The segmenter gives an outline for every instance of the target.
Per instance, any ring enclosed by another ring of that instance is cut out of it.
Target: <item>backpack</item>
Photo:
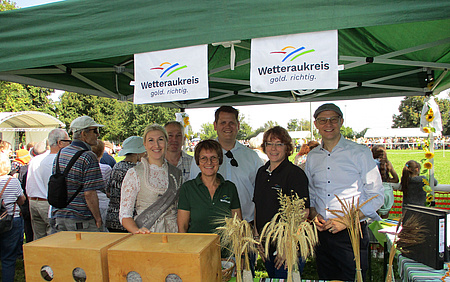
[[[56,170],[54,174],[50,176],[48,184],[48,196],[47,198],[50,205],[57,208],[63,208],[67,207],[80,192],[84,185],[81,185],[68,201],[67,199],[68,197],[66,178],[70,170],[79,157],[87,150],[82,150],[77,152],[72,158],[65,169],[63,173],[61,173],[59,163],[60,150],[56,157]]]

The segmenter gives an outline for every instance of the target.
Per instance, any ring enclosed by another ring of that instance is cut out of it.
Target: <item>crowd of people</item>
[[[213,124],[218,136],[216,140],[204,140],[195,145],[194,158],[181,150],[185,140],[184,129],[181,123],[172,121],[164,125],[152,124],[146,127],[142,136],[130,136],[124,141],[118,154],[125,158],[117,163],[111,155],[112,143],[99,140],[101,125],[88,116],[77,117],[70,125],[71,139],[65,129],[53,129],[48,136],[48,150],[18,150],[14,162],[10,162],[11,146],[6,140],[0,142],[0,187],[3,191],[1,197],[10,214],[14,215],[11,230],[0,234],[2,276],[4,281],[13,281],[16,258],[20,255],[24,231],[28,242],[61,231],[128,232],[135,234],[145,234],[153,232],[213,233],[225,217],[235,216],[248,222],[253,226],[254,239],[258,241],[263,227],[279,210],[278,194],[297,195],[305,200],[305,220],[313,221],[318,229],[319,243],[316,249],[317,268],[320,279],[354,280],[355,270],[353,250],[346,227],[328,210],[341,210],[339,199],[349,201],[353,199],[363,202],[374,196],[360,211],[362,237],[360,242],[361,264],[364,277],[368,268],[368,220],[380,220],[390,208],[392,188],[389,184],[398,182],[399,178],[387,158],[384,146],[373,146],[371,151],[368,147],[344,138],[340,132],[343,122],[342,111],[334,104],[328,102],[315,110],[314,123],[321,136],[321,142],[313,141],[303,145],[293,164],[288,158],[294,151],[294,144],[286,129],[278,125],[266,131],[260,144],[250,144],[251,148],[241,144],[236,138],[240,126],[238,110],[230,106],[222,106],[216,110]],[[66,176],[68,199],[67,207],[53,208],[48,201],[48,181],[57,168],[64,172],[67,166],[71,167]],[[275,246],[271,246],[268,256],[260,244],[258,249],[270,278],[286,278],[287,270],[284,257],[275,251]],[[406,188],[414,184],[417,169],[410,163],[406,163],[409,172],[403,172],[402,181]],[[304,261],[299,258],[299,270],[303,269]],[[250,254],[251,261],[255,262],[256,254]],[[227,257],[227,251],[223,248],[222,255]]]

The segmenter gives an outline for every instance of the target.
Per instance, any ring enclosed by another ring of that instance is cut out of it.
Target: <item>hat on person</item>
[[[70,128],[71,132],[75,132],[78,131],[91,127],[103,127],[104,125],[99,124],[94,121],[91,117],[87,116],[82,116],[73,120],[70,126]]]
[[[132,136],[128,138],[123,142],[122,149],[119,151],[118,156],[124,156],[127,154],[133,153],[137,154],[144,153],[146,150],[143,144],[143,138],[138,136]]]
[[[340,117],[343,117],[343,115],[339,107],[333,103],[326,103],[318,107],[314,113],[314,118],[318,118],[317,117],[321,112],[326,111],[333,111],[337,113]]]
[[[16,150],[16,156],[15,161],[16,161],[24,165],[29,163],[28,162],[31,160],[31,157],[29,153],[26,149],[19,149],[21,150]]]

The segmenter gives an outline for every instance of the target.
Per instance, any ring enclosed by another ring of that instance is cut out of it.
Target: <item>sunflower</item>
[[[429,127],[423,127],[423,132],[426,133],[430,133],[431,131]]]
[[[430,169],[434,166],[433,165],[431,162],[428,161],[424,163],[424,168],[429,170]]]
[[[434,119],[434,115],[432,114],[428,114],[426,115],[426,119],[428,122],[432,122]]]
[[[422,178],[422,182],[426,185],[430,185],[429,184],[428,180],[424,178],[423,180]]]
[[[433,195],[431,194],[430,193],[427,197],[426,201],[429,203],[429,202],[433,201]]]
[[[431,151],[426,151],[425,153],[425,157],[426,159],[430,159],[434,158],[434,153],[430,152]]]
[[[189,119],[189,117],[187,116],[183,118],[183,122],[185,127],[186,127],[190,124]]]

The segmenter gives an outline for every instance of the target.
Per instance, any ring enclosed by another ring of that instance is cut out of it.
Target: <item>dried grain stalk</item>
[[[292,281],[292,275],[293,271],[298,272],[298,253],[305,259],[314,253],[314,247],[318,241],[317,231],[313,223],[306,222],[307,214],[305,208],[305,200],[300,198],[294,192],[292,196],[284,195],[280,191],[278,197],[280,204],[279,212],[275,214],[271,221],[266,223],[260,235],[260,242],[265,242],[264,248],[266,257],[268,257],[270,244],[275,242],[277,255],[286,258],[286,264],[288,267],[288,281]]]
[[[249,256],[249,252],[256,252],[257,251],[256,247],[257,241],[254,240],[251,226],[246,220],[242,220],[238,218],[236,214],[231,218],[225,217],[223,226],[217,228],[217,232],[221,238],[221,246],[229,250],[232,257],[233,255],[236,259],[237,280],[238,282],[242,281],[242,271],[245,267],[245,270],[250,270]],[[241,259],[244,255],[244,267],[242,266]]]
[[[335,220],[345,225],[349,233],[350,238],[355,258],[356,274],[356,280],[362,282],[362,271],[360,261],[360,240],[363,236],[362,231],[360,227],[360,218],[359,214],[361,207],[362,207],[378,195],[372,197],[361,204],[359,202],[359,197],[357,200],[356,207],[354,196],[351,202],[342,200],[336,195],[335,195],[341,206],[342,210],[327,210],[337,217]]]

